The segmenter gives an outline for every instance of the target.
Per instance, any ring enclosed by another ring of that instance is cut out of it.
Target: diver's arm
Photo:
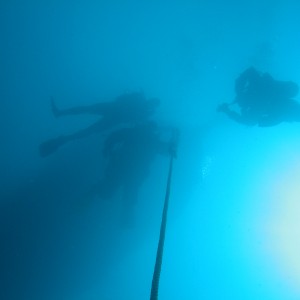
[[[239,123],[244,124],[245,124],[245,121],[241,114],[238,113],[234,111],[229,110],[224,113],[231,119]]]
[[[234,111],[227,111],[226,113],[229,118],[239,123],[244,125],[251,126],[255,125],[258,123],[254,120],[253,120],[246,118],[242,115]]]
[[[65,109],[59,109],[57,106],[52,96],[51,98],[51,110],[55,117],[68,116],[74,115],[89,114],[103,115],[109,110],[112,105],[110,102],[100,102],[95,104],[89,105],[77,106]]]
[[[248,126],[255,125],[256,123],[256,121],[249,118],[247,118],[241,114],[229,109],[229,105],[225,103],[218,107],[217,111],[225,113],[229,118],[241,124],[248,125]]]
[[[64,136],[66,142],[67,141],[71,141],[79,139],[85,138],[94,134],[97,134],[102,133],[112,128],[115,124],[111,120],[103,118],[91,125],[72,134]]]

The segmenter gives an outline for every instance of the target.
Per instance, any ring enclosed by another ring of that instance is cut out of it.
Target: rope
[[[167,220],[167,216],[169,201],[171,182],[172,173],[173,165],[173,155],[172,155],[170,160],[168,177],[167,184],[165,199],[163,211],[161,224],[159,241],[157,250],[155,266],[152,281],[151,293],[150,300],[157,300],[158,298],[158,293],[160,277],[163,254],[164,246],[165,235]]]

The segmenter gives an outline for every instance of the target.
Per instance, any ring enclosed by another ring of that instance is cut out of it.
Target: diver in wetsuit
[[[261,73],[253,68],[247,68],[237,79],[235,83],[236,99],[231,103],[224,103],[219,106],[217,110],[226,114],[232,119],[239,123],[247,125],[257,125],[262,127],[273,126],[283,122],[300,122],[300,104],[293,98],[297,96],[299,88],[297,84],[291,81],[283,81],[275,80],[269,73]],[[231,105],[237,105],[238,112],[230,108]]]
[[[56,151],[60,147],[68,142],[86,137],[96,133],[100,133],[113,128],[119,125],[130,124],[134,124],[145,120],[153,115],[160,102],[159,99],[154,98],[152,99],[146,99],[143,93],[127,93],[117,97],[114,101],[108,102],[103,102],[92,105],[76,107],[68,109],[60,110],[57,108],[52,98],[51,101],[52,111],[55,116],[58,117],[70,115],[85,114],[93,114],[101,116],[100,120],[86,128],[69,135],[63,135],[53,139],[51,139],[40,144],[39,150],[42,157],[46,157]]]
[[[175,155],[176,149],[176,142],[173,141],[169,142],[162,141],[160,137],[160,131],[155,122],[149,121],[138,124],[133,127],[120,129],[113,132],[106,138],[103,150],[104,157],[107,157],[107,164],[105,169],[103,178],[92,188],[90,196],[96,195],[103,199],[111,199],[120,188],[122,192],[122,218],[125,224],[132,224],[134,207],[138,199],[138,192],[142,184],[148,177],[152,163],[157,155]]]

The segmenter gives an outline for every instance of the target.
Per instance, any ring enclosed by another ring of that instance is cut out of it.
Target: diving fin
[[[46,157],[52,154],[53,153],[61,146],[66,142],[66,140],[64,136],[62,136],[57,138],[49,140],[40,144],[39,148],[39,152],[41,157]]]

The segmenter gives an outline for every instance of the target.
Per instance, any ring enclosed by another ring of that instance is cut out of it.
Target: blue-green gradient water
[[[66,133],[71,133],[96,121],[98,117],[84,116],[55,119],[50,111],[50,96],[54,97],[60,108],[94,103],[101,99],[110,99],[126,91],[144,91],[147,96],[160,98],[162,102],[156,116],[163,124],[177,126],[181,132],[177,158],[174,167],[167,231],[159,294],[159,300],[295,300],[300,298],[300,125],[296,123],[267,128],[245,127],[216,112],[218,104],[234,99],[234,80],[246,67],[253,66],[282,80],[292,80],[300,84],[300,2],[295,0],[213,1],[153,1],[29,0],[1,0],[0,5],[0,277],[0,300],[137,300],[149,298],[169,161],[161,156],[153,164],[150,175],[140,191],[134,226],[130,229],[119,226],[119,203],[96,202],[85,206],[76,205],[75,199],[100,177],[103,167],[101,154],[103,136],[97,135],[70,143],[49,157],[40,159],[38,147],[42,141]]]

